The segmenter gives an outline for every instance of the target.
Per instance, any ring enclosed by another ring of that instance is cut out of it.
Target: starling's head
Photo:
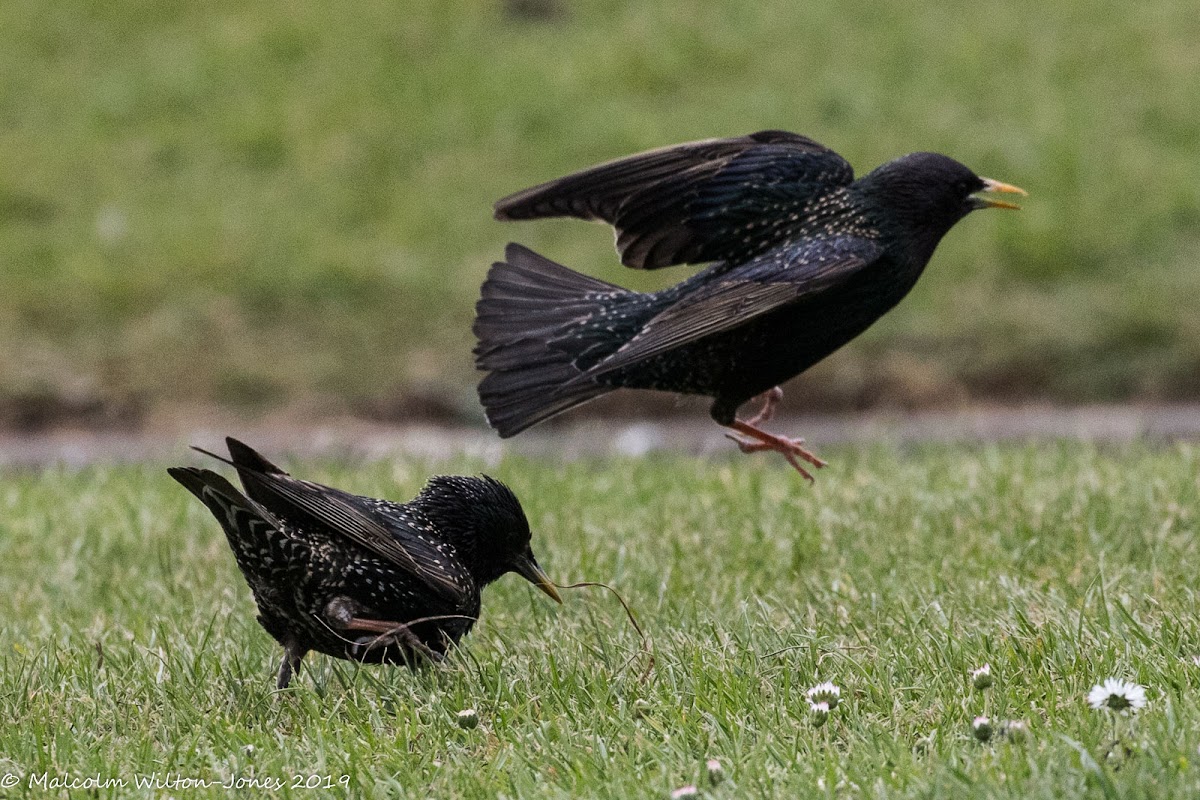
[[[552,583],[538,564],[530,547],[531,531],[522,507],[514,493],[504,483],[485,475],[477,477],[455,476],[436,476],[430,480],[415,501],[446,538],[454,544],[475,579],[484,586],[508,572],[516,572],[557,601],[562,602]]]
[[[1012,193],[1024,195],[1025,191],[1014,186],[978,176],[961,163],[941,154],[921,152],[907,155],[882,165],[858,182],[860,196],[875,212],[876,221],[886,226],[890,223],[898,226],[893,235],[907,234],[915,239],[914,244],[928,248],[929,253],[950,228],[970,212],[984,208],[1020,208],[1012,203],[976,196],[980,193]]]

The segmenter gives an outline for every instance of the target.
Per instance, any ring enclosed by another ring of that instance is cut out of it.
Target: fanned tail
[[[570,333],[607,306],[614,296],[629,293],[620,287],[578,273],[545,258],[520,245],[511,244],[506,248],[505,261],[494,263],[482,288],[473,329],[478,341],[475,352],[477,368],[489,372],[477,388],[490,425],[504,438],[510,437],[543,420],[609,392],[612,388],[586,378],[576,364],[579,349],[587,343],[572,338]]]

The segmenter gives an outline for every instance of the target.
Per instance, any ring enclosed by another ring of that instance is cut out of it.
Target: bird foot
[[[392,646],[399,646],[423,657],[433,663],[441,661],[443,657],[431,649],[413,633],[408,624],[362,618],[353,618],[343,628],[348,631],[364,631],[374,635],[359,636],[350,646],[350,653],[355,656],[364,655],[372,650]]]
[[[278,673],[276,686],[279,691],[285,689],[290,685],[293,675],[299,671],[302,660],[308,649],[294,640],[289,640],[284,646],[284,655]]]
[[[356,638],[350,645],[349,650],[351,655],[356,657],[364,655],[374,649],[383,648],[397,644],[395,637],[381,634],[365,635]]]
[[[349,651],[352,656],[359,657],[375,649],[398,646],[420,654],[434,662],[441,659],[414,634],[408,624],[392,621],[372,619],[358,616],[360,605],[345,596],[338,596],[329,601],[324,610],[325,619],[334,628],[348,632],[363,632],[368,635],[360,636],[350,643]]]
[[[772,434],[756,427],[751,421],[735,420],[731,427],[743,436],[726,434],[728,438],[735,442],[742,453],[752,453],[768,451],[780,453],[797,472],[810,482],[815,481],[812,475],[797,459],[802,459],[818,469],[826,466],[826,462],[803,447],[804,438],[790,438]]]
[[[760,441],[751,440],[731,433],[726,433],[726,438],[734,442],[742,453],[748,454],[767,451],[774,451],[778,449],[774,444],[770,444]],[[780,440],[787,443],[792,447],[798,450],[803,450],[802,446],[806,440],[802,438],[792,438],[780,436]]]
[[[756,427],[771,420],[777,408],[783,397],[783,389],[777,386],[757,396],[754,400],[761,400],[762,405],[758,413],[747,421],[748,426]],[[742,452],[756,452],[744,450]]]

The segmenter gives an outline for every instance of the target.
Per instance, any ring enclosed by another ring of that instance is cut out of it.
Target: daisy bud
[[[981,742],[986,742],[991,739],[993,731],[992,725],[988,717],[984,716],[977,716],[972,723],[972,731],[975,738]]]
[[[650,702],[643,698],[638,698],[633,704],[633,713],[636,718],[642,718],[648,716],[652,708],[652,706]]]
[[[682,798],[693,798],[699,796],[699,791],[697,787],[693,785],[687,785],[678,788],[671,792],[670,797],[674,800],[679,800]]]
[[[840,701],[840,688],[831,682],[824,682],[811,688],[806,692],[806,696],[810,703],[816,704],[823,703],[827,704],[829,710],[836,709]]]
[[[475,709],[465,709],[458,712],[456,716],[456,721],[459,727],[467,730],[476,728],[479,723],[479,715]]]
[[[990,664],[986,663],[981,667],[971,671],[970,674],[974,688],[981,691],[993,686],[993,679],[990,668]]]
[[[810,703],[810,712],[812,717],[812,721],[815,727],[820,727],[827,721],[830,711],[830,705],[826,702]]]
[[[724,778],[723,768],[719,760],[715,759],[711,759],[706,762],[707,777],[711,785],[715,785],[721,782]]]

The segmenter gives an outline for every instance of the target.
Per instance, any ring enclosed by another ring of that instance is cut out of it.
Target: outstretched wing
[[[807,137],[782,131],[765,131],[741,137],[700,141],[659,149],[609,162],[511,195],[495,203],[495,218],[505,221],[564,216],[607,222],[617,230],[617,248],[624,265],[640,269],[653,269],[670,265],[732,259],[744,260],[786,239],[790,231],[802,224],[809,200],[853,181],[853,169],[840,155]]]
[[[468,600],[469,590],[462,580],[462,571],[454,569],[458,562],[438,548],[435,537],[422,536],[420,531],[425,521],[407,513],[404,506],[366,498],[316,483],[295,478],[276,467],[251,448],[235,439],[227,438],[230,454],[248,495],[258,503],[285,519],[317,525],[349,540],[400,568],[452,602],[459,603]],[[377,508],[385,504],[390,512],[385,520]]]
[[[648,321],[638,333],[616,352],[596,364],[582,376],[589,379],[615,371],[691,343],[753,322],[756,318],[839,285],[877,260],[883,250],[874,242],[866,239],[842,237],[835,239],[805,241],[788,253],[771,255],[732,270],[719,279],[686,296]]]

